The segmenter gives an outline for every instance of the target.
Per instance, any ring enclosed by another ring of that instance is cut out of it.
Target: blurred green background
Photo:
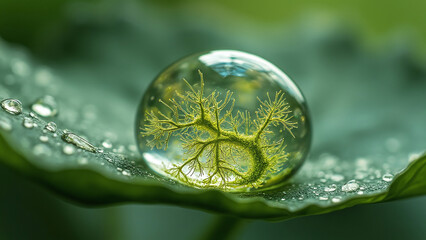
[[[426,1],[417,0],[397,1],[340,1],[336,0],[318,1],[290,1],[264,0],[228,1],[224,0],[208,1],[183,0],[121,1],[96,0],[86,1],[59,0],[1,0],[0,5],[0,37],[11,43],[24,46],[40,61],[52,66],[64,67],[75,61],[74,66],[89,66],[95,77],[102,77],[101,71],[108,65],[116,65],[125,72],[128,65],[141,65],[141,73],[147,83],[163,68],[176,59],[194,52],[209,49],[235,47],[264,56],[268,56],[265,45],[273,44],[277,45],[284,32],[290,39],[294,32],[303,31],[312,32],[311,38],[318,40],[327,29],[338,29],[347,45],[353,42],[373,52],[386,51],[390,45],[395,45],[407,52],[423,65],[426,46]],[[94,209],[77,206],[55,195],[0,166],[0,239],[191,239],[200,235],[216,216],[204,212],[179,208],[171,206],[129,205]],[[239,231],[238,239],[424,239],[426,235],[426,196],[413,199],[376,205],[360,206],[325,215],[307,217],[276,223],[253,221]],[[148,62],[136,63],[137,55],[150,55]],[[106,52],[101,51],[109,46],[116,47]],[[407,64],[413,59],[407,58],[400,64]],[[111,56],[125,57],[115,59]]]

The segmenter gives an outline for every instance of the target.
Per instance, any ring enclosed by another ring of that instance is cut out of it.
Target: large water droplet
[[[394,176],[392,174],[388,173],[386,175],[385,173],[382,177],[382,180],[387,182],[391,182],[392,181]]]
[[[22,113],[22,104],[19,100],[15,99],[12,99],[8,98],[10,99],[5,99],[1,101],[1,106],[4,110],[10,114],[14,115],[18,115]]]
[[[52,117],[58,114],[58,109],[56,101],[52,96],[47,95],[38,99],[32,104],[31,109],[35,112],[41,116],[46,117]]]
[[[96,152],[96,148],[85,139],[84,138],[73,133],[72,133],[67,132],[62,135],[62,139],[67,142],[72,144],[84,150],[95,153]]]
[[[350,181],[344,185],[342,187],[342,191],[347,192],[352,192],[358,190],[359,186],[360,185],[353,180]]]
[[[302,164],[309,150],[311,136],[310,119],[304,97],[293,81],[274,65],[259,57],[238,51],[212,51],[206,53],[196,54],[178,61],[159,75],[145,92],[137,116],[138,145],[148,165],[157,173],[197,187],[218,187],[228,191],[246,191],[255,188],[269,187],[291,176]],[[266,162],[274,164],[262,164]]]

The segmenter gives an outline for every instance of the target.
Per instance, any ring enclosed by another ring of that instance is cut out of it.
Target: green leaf
[[[88,40],[86,48],[105,53],[101,68],[96,60],[80,63],[76,62],[55,66],[55,71],[31,62],[23,51],[11,48],[4,43],[0,43],[0,99],[12,97],[21,100],[25,111],[17,117],[0,110],[0,155],[1,163],[50,189],[79,203],[93,205],[134,202],[145,203],[164,203],[235,215],[242,217],[281,220],[307,215],[320,214],[360,204],[380,202],[426,194],[426,157],[421,154],[424,150],[425,112],[421,106],[426,99],[424,94],[426,71],[418,68],[415,60],[407,65],[400,65],[401,58],[396,50],[388,54],[368,54],[336,32],[318,41],[296,41],[304,38],[306,33],[298,33],[300,37],[286,42],[288,53],[269,51],[269,58],[277,60],[278,65],[287,66],[305,93],[314,118],[314,142],[311,156],[297,174],[283,187],[265,192],[234,194],[213,190],[193,189],[155,175],[146,168],[136,149],[134,123],[138,102],[149,81],[137,81],[138,67],[116,62],[111,59],[137,58],[130,53],[114,52],[120,44],[114,42],[100,46]],[[58,103],[58,117],[34,117],[29,116],[31,104],[44,95],[52,95]],[[72,145],[61,138],[66,129],[80,136],[84,136],[94,147],[103,148],[103,152],[93,152],[80,149],[69,149]],[[56,134],[43,130],[48,121],[53,121],[59,126]],[[32,128],[23,127],[24,118],[30,118],[37,124]],[[330,44],[341,47],[343,53],[330,51]],[[106,139],[112,143],[112,148],[108,148],[108,144],[102,144]],[[351,180],[355,181],[348,186],[344,186]],[[129,69],[120,71],[126,65]],[[101,34],[95,38],[103,39]],[[147,62],[148,56],[141,60]]]

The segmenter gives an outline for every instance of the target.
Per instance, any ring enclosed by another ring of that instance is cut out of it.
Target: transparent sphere
[[[139,106],[136,123],[138,146],[146,164],[158,174],[198,188],[216,188],[227,191],[251,191],[279,186],[300,167],[308,153],[311,140],[311,131],[310,118],[304,97],[293,81],[274,65],[259,57],[240,51],[218,50],[195,54],[180,60],[168,67],[154,80],[146,91]]]

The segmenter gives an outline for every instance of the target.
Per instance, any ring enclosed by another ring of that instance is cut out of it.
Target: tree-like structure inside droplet
[[[141,135],[147,139],[147,147],[167,150],[170,138],[175,135],[181,139],[184,155],[181,164],[175,164],[165,171],[182,182],[199,187],[215,187],[224,188],[249,187],[257,188],[262,186],[266,177],[279,171],[288,159],[288,154],[285,150],[284,138],[273,142],[271,126],[280,127],[294,137],[292,129],[297,128],[297,122],[293,121],[293,115],[282,91],[277,91],[272,99],[268,92],[265,101],[258,98],[259,106],[253,118],[249,111],[233,111],[235,102],[232,92],[228,91],[221,101],[216,90],[205,96],[204,89],[204,80],[202,72],[198,70],[200,77],[200,86],[193,86],[183,79],[189,90],[184,93],[176,92],[176,98],[172,98],[167,101],[159,100],[166,108],[166,112],[158,110],[146,112],[145,124],[141,129]],[[193,174],[197,174],[196,179]]]

